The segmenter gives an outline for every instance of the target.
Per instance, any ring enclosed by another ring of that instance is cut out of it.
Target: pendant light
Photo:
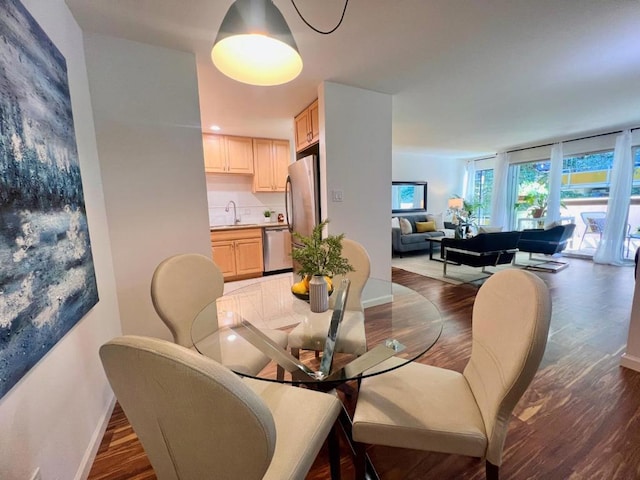
[[[228,10],[219,29],[211,54],[213,63],[222,73],[235,80],[252,85],[269,86],[286,83],[296,78],[302,70],[303,63],[291,31],[281,13],[271,0],[236,0]],[[304,18],[293,0],[291,1],[296,11],[305,24],[318,33],[326,35],[334,32],[342,23],[349,0],[345,0],[345,4],[338,24],[328,31],[321,31],[314,27]]]
[[[211,53],[213,63],[222,73],[235,80],[253,85],[266,86],[283,84],[296,78],[302,70],[303,63],[292,34],[283,16],[271,0],[236,0],[229,9],[221,25]]]

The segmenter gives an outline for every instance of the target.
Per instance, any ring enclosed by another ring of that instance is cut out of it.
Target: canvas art
[[[65,58],[18,0],[0,0],[0,398],[7,393],[98,301],[98,295],[87,222],[75,136]]]

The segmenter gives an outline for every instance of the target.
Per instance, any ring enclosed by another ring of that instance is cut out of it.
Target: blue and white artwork
[[[65,59],[19,0],[0,0],[0,399],[99,301],[87,222],[75,136]]]

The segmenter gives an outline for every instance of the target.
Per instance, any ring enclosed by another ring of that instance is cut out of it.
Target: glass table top
[[[329,352],[329,344],[340,344],[342,332],[345,342],[349,329],[346,323],[363,314],[346,310],[341,329],[338,322],[334,342],[324,342],[333,318],[339,317],[331,310],[321,313],[311,313],[309,303],[291,294],[291,286],[299,279],[294,274],[263,279],[229,292],[205,307],[194,320],[191,331],[196,350],[226,365],[237,373],[249,377],[286,383],[332,384],[374,375],[397,368],[420,357],[434,345],[442,332],[442,317],[436,306],[422,295],[406,287],[385,280],[369,279],[362,296],[365,304],[364,315],[364,334],[366,346],[352,354],[348,348]],[[222,352],[245,351],[249,344],[265,356],[266,366],[256,373],[225,363],[220,357]],[[273,339],[278,336],[286,338],[281,332],[302,338],[318,336],[318,351],[300,349],[299,359],[292,355],[292,351]],[[278,366],[285,370],[284,377],[278,375]],[[322,365],[322,359],[332,353],[331,358]]]

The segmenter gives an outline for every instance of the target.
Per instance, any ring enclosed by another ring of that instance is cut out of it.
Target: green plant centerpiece
[[[336,275],[340,275],[354,270],[346,258],[342,257],[342,241],[345,234],[323,236],[323,230],[330,221],[327,219],[315,226],[310,236],[304,236],[294,231],[293,237],[303,246],[292,250],[292,259],[298,264],[297,274],[301,276],[301,281],[292,286],[292,293],[302,297],[307,296],[309,292],[309,283],[313,276],[323,276],[328,285],[328,289],[332,290],[331,278]]]

